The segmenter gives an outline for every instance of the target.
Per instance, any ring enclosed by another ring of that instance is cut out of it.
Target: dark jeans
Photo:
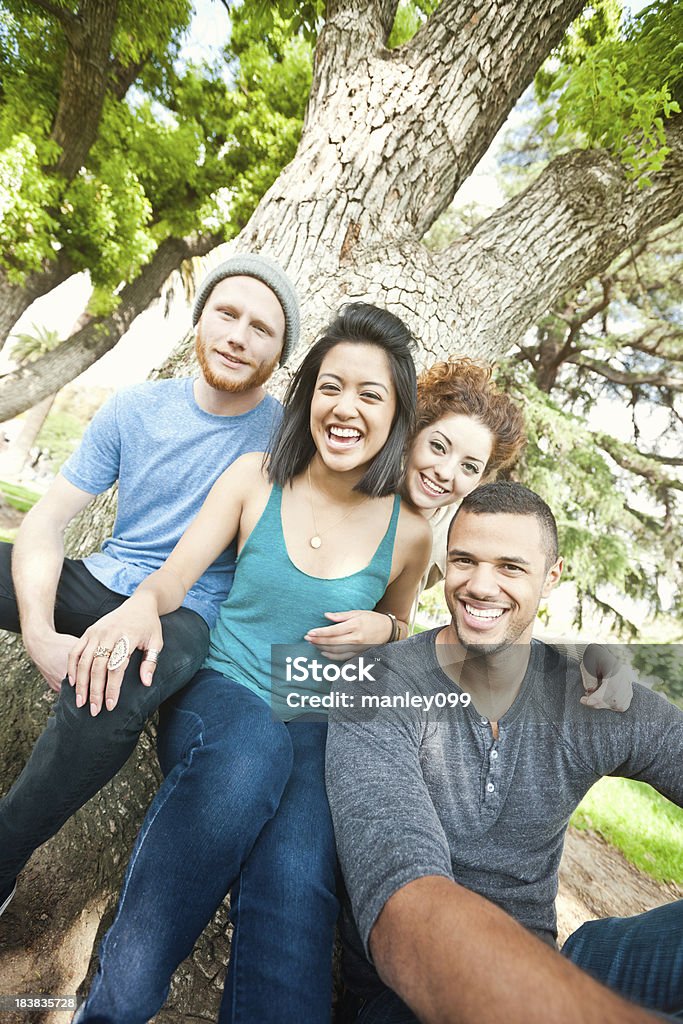
[[[75,1018],[80,1024],[142,1024],[156,1014],[166,998],[174,969],[189,953],[220,902],[230,889],[233,932],[229,968],[220,1010],[219,1024],[329,1024],[332,998],[332,947],[338,909],[335,842],[324,783],[325,722],[299,720],[286,724],[273,718],[269,706],[248,688],[211,670],[202,670],[186,688],[164,706],[159,720],[159,757],[166,777],[146,816],[130,860],[115,919],[100,948],[99,969],[89,995]]]
[[[124,677],[119,702],[113,711],[102,710],[94,719],[90,714],[88,704],[78,710],[75,705],[75,690],[65,681],[59,697],[22,773],[0,803],[0,889],[18,874],[36,848],[53,836],[69,817],[112,778],[132,753],[143,727],[160,703],[186,684],[203,662],[208,648],[208,625],[196,612],[183,608],[162,618],[164,645],[151,688],[143,686],[139,678],[141,651],[134,652]],[[116,608],[126,599],[98,582],[79,561],[65,559],[55,603],[55,626],[58,632],[79,635],[102,616]],[[0,628],[18,632],[20,627],[10,571],[11,545],[0,545]]]
[[[657,1013],[664,1020],[683,1020],[683,899],[642,914],[627,918],[612,918],[587,922],[569,937],[562,950],[562,954],[618,994]],[[364,1002],[355,1020],[360,1024],[418,1024],[417,1019],[395,993],[385,988],[378,995]]]

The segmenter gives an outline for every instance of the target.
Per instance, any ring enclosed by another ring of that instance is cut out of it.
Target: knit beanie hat
[[[293,352],[299,340],[300,318],[298,299],[292,283],[282,268],[276,261],[256,253],[246,253],[233,256],[210,271],[201,284],[195,298],[192,319],[193,326],[197,325],[206,302],[215,286],[224,279],[234,276],[248,276],[258,279],[270,288],[278,298],[285,316],[285,331],[284,342],[279,364],[284,365]]]

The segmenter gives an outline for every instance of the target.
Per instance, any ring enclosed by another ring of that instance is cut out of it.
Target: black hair
[[[509,514],[533,516],[540,524],[546,555],[546,562],[548,569],[558,558],[559,547],[556,521],[550,508],[539,495],[519,483],[510,481],[496,481],[476,488],[465,497],[451,520],[448,533],[450,543],[450,534],[454,521],[460,513],[483,514]]]
[[[386,442],[354,489],[375,498],[397,492],[402,476],[402,461],[406,441],[413,428],[416,399],[416,374],[412,353],[415,341],[408,327],[397,317],[385,309],[367,303],[357,302],[343,306],[322,335],[309,350],[292,378],[285,395],[283,420],[273,442],[268,465],[269,481],[283,486],[307,468],[316,451],[310,428],[310,409],[320,368],[326,355],[339,343],[375,344],[387,354],[396,395],[396,408],[390,432]]]

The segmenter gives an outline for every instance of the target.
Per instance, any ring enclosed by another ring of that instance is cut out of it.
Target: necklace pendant
[[[311,537],[309,543],[312,548],[317,549],[321,547],[322,541],[320,536],[316,535]]]

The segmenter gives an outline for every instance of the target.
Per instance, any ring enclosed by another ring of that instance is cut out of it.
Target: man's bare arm
[[[64,532],[70,521],[92,501],[95,496],[74,486],[59,474],[48,491],[29,512],[22,523],[13,548],[12,573],[19,611],[23,639],[27,652],[53,690],[59,690],[66,673],[68,653],[77,638],[55,632],[54,609],[56,594],[64,557]]]
[[[370,933],[370,949],[381,978],[405,1001],[423,1024],[493,1024],[503,1019],[510,1024],[643,1024],[655,1023],[656,1018],[646,1011],[622,1000],[556,953],[489,901],[444,877],[430,876],[414,880],[397,891],[386,903]]]

